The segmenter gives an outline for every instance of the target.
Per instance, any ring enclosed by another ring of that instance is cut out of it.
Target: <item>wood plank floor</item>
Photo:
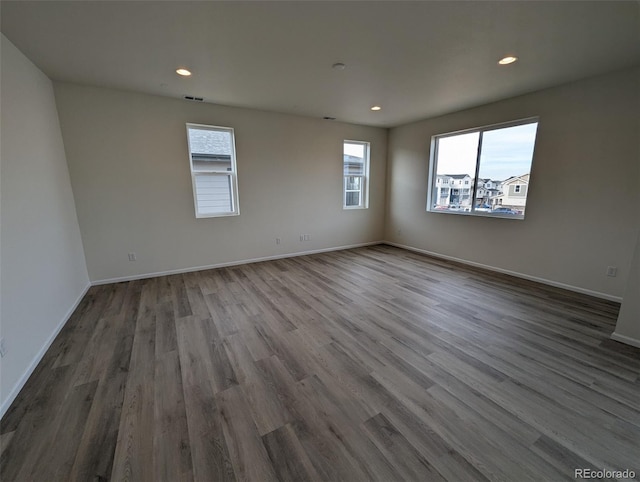
[[[377,481],[574,480],[574,468],[635,470],[640,475],[640,350],[610,340],[619,305],[382,245],[91,288],[1,422],[1,481],[173,481],[274,480]]]

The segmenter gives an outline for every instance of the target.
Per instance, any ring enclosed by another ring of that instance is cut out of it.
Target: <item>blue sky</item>
[[[529,174],[537,127],[537,123],[528,124],[493,130],[484,132],[479,177],[500,181],[516,175]],[[468,174],[473,178],[475,171],[475,164],[479,135],[478,131],[439,139],[439,150],[437,174]]]

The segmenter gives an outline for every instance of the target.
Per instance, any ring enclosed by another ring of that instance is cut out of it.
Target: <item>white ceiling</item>
[[[492,2],[308,1],[292,2],[201,2],[179,1],[103,2],[1,1],[1,31],[52,79],[119,88],[175,97],[187,94],[204,97],[208,102],[320,117],[331,116],[341,121],[380,126],[393,126],[482,104],[601,73],[640,64],[640,1]],[[504,67],[497,66],[497,60],[507,54],[518,55],[520,62]],[[179,78],[174,69],[183,65],[193,70],[192,78]],[[336,62],[346,63],[346,69],[338,72],[330,67]],[[381,112],[370,112],[371,105],[382,105]]]

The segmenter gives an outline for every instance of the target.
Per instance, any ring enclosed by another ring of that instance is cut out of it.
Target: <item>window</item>
[[[343,172],[344,176],[343,185],[343,209],[368,208],[369,160],[369,142],[351,141],[345,140],[343,146]]]
[[[524,219],[526,208],[526,202],[538,123],[538,117],[523,120],[433,136],[431,144],[431,166],[427,210],[432,212],[505,217],[519,219]],[[471,189],[463,189],[460,194],[453,189],[450,196],[442,196],[437,180],[452,177],[458,179],[458,185],[464,180],[464,186],[471,184]],[[492,189],[480,189],[483,185]]]
[[[235,149],[234,132],[232,128],[210,126],[194,124],[187,124],[187,134],[194,198],[196,218],[239,215]]]

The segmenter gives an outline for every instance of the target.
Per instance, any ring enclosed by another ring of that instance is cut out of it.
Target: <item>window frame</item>
[[[343,142],[343,162],[342,164],[343,180],[342,196],[343,200],[343,210],[365,209],[369,208],[369,176],[370,164],[370,143],[371,142],[345,139]],[[364,146],[364,150],[363,175],[348,175],[344,174],[345,161],[344,160],[344,147],[346,143],[351,144],[359,144]],[[360,190],[347,190],[347,177],[357,177],[361,178],[360,184],[361,188]],[[357,205],[347,205],[347,192],[360,192],[360,203]]]
[[[194,123],[186,123],[187,144],[190,170],[191,174],[195,216],[197,218],[210,218],[236,216],[240,215],[239,206],[237,166],[235,142],[235,132],[233,128],[229,127],[211,125]],[[202,171],[194,170],[193,159],[193,154],[191,148],[191,141],[189,133],[189,128],[230,133],[231,137],[231,154],[230,152],[231,171]],[[200,213],[198,209],[198,200],[196,180],[199,177],[209,177],[212,176],[225,176],[229,179],[231,211],[218,213]]]
[[[536,134],[531,159],[531,166],[529,172],[529,179],[531,179],[531,173],[533,166],[538,136],[538,131],[540,120],[539,116],[532,116],[520,119],[450,132],[433,135],[430,143],[429,170],[426,211],[430,213],[462,215],[467,216],[500,218],[509,219],[524,220],[525,214],[518,215],[497,213],[481,211],[476,211],[475,202],[478,186],[478,182],[480,167],[480,161],[482,150],[483,133],[491,131],[535,123],[537,123]],[[436,181],[437,175],[438,140],[444,138],[473,133],[474,131],[479,133],[478,145],[476,157],[473,187],[471,191],[471,204],[468,211],[460,210],[453,210],[436,209],[433,205],[433,196],[437,189]],[[497,205],[502,206],[502,199],[500,199]],[[490,182],[494,183],[493,178]]]

